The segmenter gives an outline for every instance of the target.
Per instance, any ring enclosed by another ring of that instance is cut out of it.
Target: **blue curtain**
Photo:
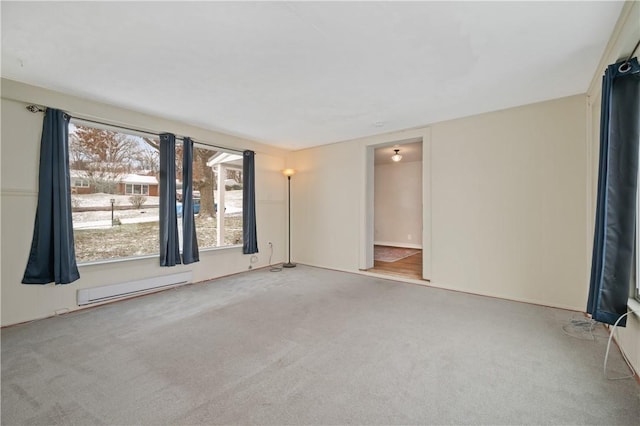
[[[160,222],[160,266],[174,266],[181,263],[179,247],[179,239],[177,223],[176,200],[176,173],[175,160],[176,158],[175,135],[167,133],[160,135],[160,204],[159,208]]]
[[[627,302],[632,271],[635,233],[637,180],[638,172],[638,155],[640,112],[640,67],[636,58],[629,63],[622,62],[608,66],[603,78],[600,141],[600,149],[597,202],[591,276],[587,311],[597,321],[613,324],[627,312]],[[619,322],[619,326],[625,326],[626,316]]]
[[[247,150],[243,152],[243,254],[251,254],[259,252],[258,251],[256,220],[255,185],[255,152]]]
[[[182,177],[183,211],[182,219],[183,237],[183,264],[189,264],[199,261],[199,254],[194,217],[193,194],[193,141],[186,136],[183,141],[183,173]]]
[[[76,262],[72,221],[68,141],[68,126],[70,117],[62,111],[55,109],[46,109],[41,139],[39,173],[38,202],[31,248],[22,284],[46,284],[52,282],[59,284],[68,284],[80,278]]]

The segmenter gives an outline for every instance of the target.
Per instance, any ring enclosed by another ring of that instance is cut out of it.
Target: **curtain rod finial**
[[[45,109],[39,106],[31,104],[33,105],[27,105],[26,109],[33,113],[42,112],[46,111],[45,110]]]

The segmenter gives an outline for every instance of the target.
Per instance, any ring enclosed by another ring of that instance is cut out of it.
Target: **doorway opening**
[[[422,249],[409,249],[398,247],[379,245],[374,245],[374,266],[368,271],[384,274],[396,275],[414,279],[422,279],[422,271],[423,267],[422,260]]]
[[[416,279],[424,279],[423,256],[423,166],[422,137],[372,147],[372,170],[369,174],[371,200],[368,204],[372,210],[370,235],[368,241],[371,257],[367,271]]]

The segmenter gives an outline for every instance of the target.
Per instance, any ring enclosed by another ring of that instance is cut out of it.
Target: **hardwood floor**
[[[411,256],[399,260],[395,262],[390,262],[374,261],[374,267],[368,270],[370,272],[407,277],[415,279],[422,279],[422,252],[420,249],[420,252]]]

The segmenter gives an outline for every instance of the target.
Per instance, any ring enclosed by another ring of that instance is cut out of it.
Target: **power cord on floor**
[[[627,376],[615,377],[607,377],[607,366],[608,358],[610,350],[611,342],[618,325],[621,320],[627,316],[632,313],[636,313],[640,312],[640,310],[631,310],[619,317],[617,321],[614,324],[610,332],[604,360],[603,371],[606,378],[610,380],[619,380],[631,378],[635,376],[635,371],[630,362],[622,350],[620,352],[624,360],[632,374]]]
[[[596,337],[593,332],[597,324],[595,320],[588,318],[572,318],[569,323],[562,326],[563,333],[572,337],[583,340],[587,340],[594,341]]]
[[[279,272],[283,270],[282,266],[273,266],[271,265],[271,261],[273,253],[273,245],[270,241],[269,244],[270,250],[269,261],[268,263],[270,267],[269,271],[272,272]]]

